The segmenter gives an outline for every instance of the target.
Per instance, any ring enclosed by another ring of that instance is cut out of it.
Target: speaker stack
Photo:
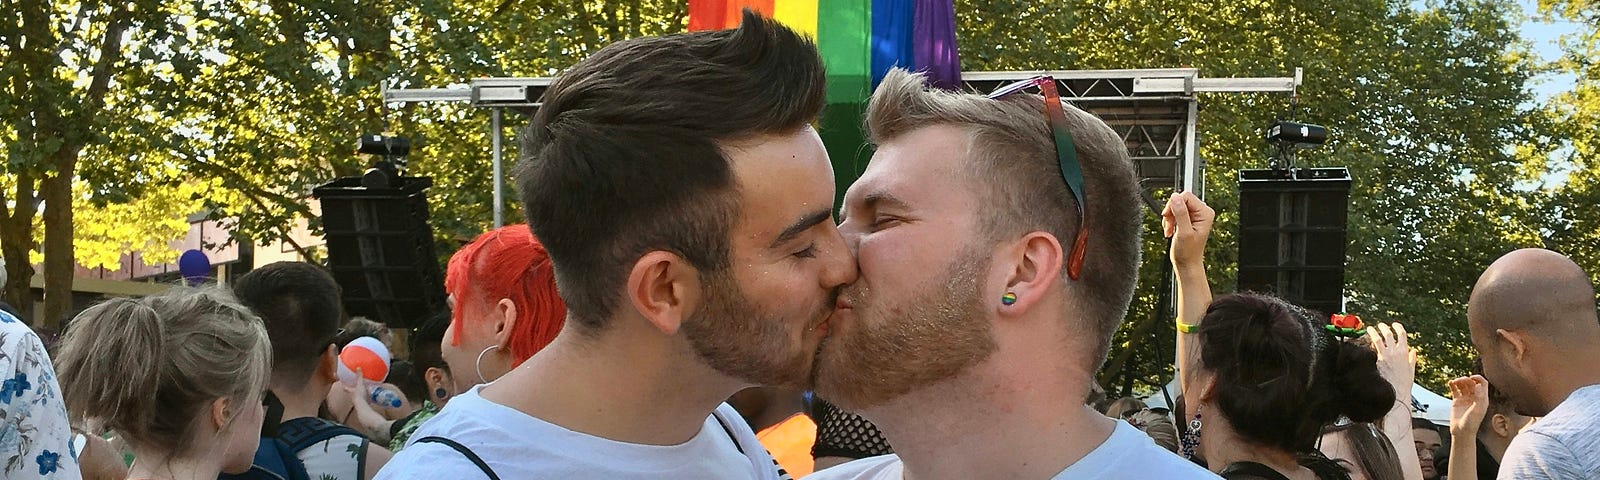
[[[424,177],[394,177],[376,187],[364,186],[362,177],[344,177],[315,188],[312,194],[321,201],[323,227],[331,272],[341,288],[346,311],[353,316],[364,316],[396,328],[409,328],[419,325],[432,314],[448,309],[439,260],[435,251],[427,201],[423,191],[431,185],[431,179]]]
[[[1303,307],[1324,313],[1343,312],[1344,267],[1348,242],[1346,233],[1348,202],[1351,180],[1348,170],[1342,167],[1286,169],[1244,170],[1239,171],[1240,205],[1240,230],[1238,276],[1238,290],[1271,293]]]

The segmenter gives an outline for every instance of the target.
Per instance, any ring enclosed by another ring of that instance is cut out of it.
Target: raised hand
[[[1452,437],[1474,437],[1486,413],[1488,405],[1488,383],[1480,374],[1450,380],[1449,385],[1452,401],[1450,429]]]
[[[1395,391],[1397,400],[1405,401],[1409,399],[1414,380],[1416,364],[1416,352],[1409,347],[1407,333],[1404,327],[1398,323],[1385,324],[1380,322],[1368,327],[1367,336],[1378,357],[1378,367],[1381,375],[1390,382]]]
[[[1215,211],[1191,192],[1182,192],[1171,197],[1162,213],[1164,235],[1173,239],[1171,250],[1171,260],[1176,268],[1199,267],[1203,265],[1205,247],[1215,219]]]

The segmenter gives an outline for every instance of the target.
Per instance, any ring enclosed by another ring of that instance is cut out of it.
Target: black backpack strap
[[[285,422],[279,426],[277,438],[285,443],[291,451],[298,452],[319,443],[338,436],[352,435],[365,439],[364,435],[349,427],[319,418],[313,417],[302,417]]]
[[[479,468],[490,480],[500,480],[493,470],[479,457],[469,449],[459,443],[444,437],[434,436],[429,436],[414,441],[414,443],[436,443],[445,445],[460,453]]]

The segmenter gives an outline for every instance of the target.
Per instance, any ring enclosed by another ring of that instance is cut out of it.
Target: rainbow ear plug
[[[1002,304],[1008,306],[1013,304],[1017,301],[1017,297],[1015,293],[1011,292],[1006,292],[1002,297]]]
[[[1337,314],[1332,314],[1328,324],[1324,326],[1326,330],[1335,335],[1346,337],[1358,337],[1366,334],[1366,327],[1357,315]]]

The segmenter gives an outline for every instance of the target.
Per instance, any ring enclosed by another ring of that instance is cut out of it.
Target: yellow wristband
[[[1186,324],[1179,321],[1175,321],[1175,327],[1178,332],[1186,334],[1195,333],[1198,327],[1196,325]]]

